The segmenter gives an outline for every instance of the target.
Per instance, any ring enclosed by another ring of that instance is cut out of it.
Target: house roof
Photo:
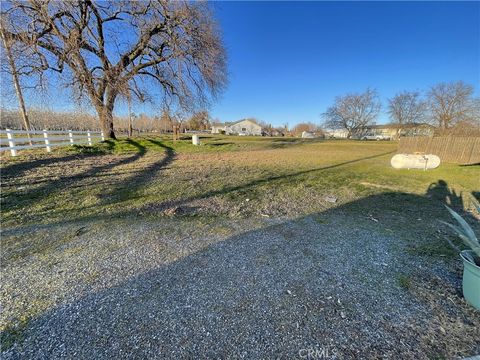
[[[249,119],[242,119],[235,122],[227,123],[226,124],[230,126],[243,122],[249,122],[255,125],[260,126],[260,125],[253,121]]]
[[[249,119],[242,119],[237,121],[231,122],[217,123],[213,123],[212,126],[219,127],[227,126],[231,126],[239,123],[245,121],[247,121],[260,127],[261,127],[260,125]]]

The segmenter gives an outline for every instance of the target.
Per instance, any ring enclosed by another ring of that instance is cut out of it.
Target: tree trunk
[[[97,104],[97,111],[99,118],[102,130],[105,138],[116,140],[116,137],[114,132],[113,119],[113,110],[116,97],[117,94],[111,89],[107,89],[106,94],[106,104]]]
[[[128,100],[128,107],[129,115],[128,132],[128,136],[129,138],[132,137],[133,133],[132,117],[131,106],[131,98],[129,95]]]
[[[7,40],[3,31],[1,28],[1,35],[6,52],[12,74],[12,78],[19,103],[21,113],[25,129],[27,132],[27,136],[29,140],[30,145],[32,145],[31,135],[30,134],[31,128],[24,101],[23,94],[20,84],[17,69],[15,64],[13,55],[11,49],[10,44]]]
[[[394,140],[398,140],[400,138],[401,132],[402,131],[401,124],[399,124],[397,129],[396,132],[394,139]]]
[[[99,116],[100,124],[105,138],[108,139],[112,139],[116,140],[116,137],[114,132],[113,121],[113,109],[112,109],[107,106],[103,106],[99,108],[97,108],[97,112]]]

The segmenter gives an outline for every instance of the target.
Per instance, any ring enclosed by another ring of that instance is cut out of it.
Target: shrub
[[[465,256],[474,264],[480,265],[480,261],[478,259],[480,259],[480,243],[473,230],[469,224],[456,212],[450,208],[451,207],[446,206],[447,209],[456,221],[457,221],[458,225],[451,224],[443,221],[440,221],[443,223],[455,231],[455,232],[462,240],[465,244],[473,250],[476,255],[478,261],[475,261],[474,257],[467,253]],[[480,205],[476,201],[476,208],[480,213]]]

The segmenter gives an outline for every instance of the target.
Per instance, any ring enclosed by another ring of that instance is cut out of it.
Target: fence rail
[[[400,138],[398,153],[410,153],[419,152],[433,154],[439,156],[442,162],[447,162],[463,164],[475,164],[480,163],[480,137],[459,137],[449,136],[447,137],[406,137]]]
[[[37,130],[33,131],[15,130],[8,129],[4,130],[0,130],[0,151],[10,151],[11,156],[17,156],[17,150],[41,148],[45,148],[47,152],[51,152],[51,147],[62,146],[71,146],[79,144],[86,144],[90,146],[97,141],[103,141],[105,140],[103,132],[93,131],[73,131],[69,130],[65,131],[46,130],[40,131]]]

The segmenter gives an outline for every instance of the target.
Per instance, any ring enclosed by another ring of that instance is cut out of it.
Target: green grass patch
[[[25,318],[17,322],[9,324],[4,329],[0,330],[0,351],[5,351],[11,348],[14,344],[23,342],[24,338],[24,333],[29,323],[29,319]]]
[[[411,288],[412,284],[412,282],[410,276],[404,274],[400,274],[398,277],[398,283],[400,287],[407,290]]]
[[[451,247],[445,239],[436,239],[433,241],[426,241],[422,243],[415,244],[407,248],[407,252],[413,255],[435,257],[457,258],[459,255],[458,251]],[[452,240],[457,243],[458,246],[463,249],[465,247],[459,243],[458,239],[454,238]]]
[[[378,218],[385,231],[405,233],[408,226],[439,228],[436,219],[449,219],[443,204],[448,203],[458,209],[468,207],[469,193],[479,190],[480,167],[443,164],[437,169],[429,171],[397,170],[391,168],[389,162],[397,147],[395,142],[374,142],[281,138],[246,137],[214,135],[201,135],[201,146],[193,146],[190,135],[182,135],[180,140],[175,141],[169,136],[152,136],[109,140],[91,146],[77,146],[57,149],[49,155],[41,152],[38,159],[26,156],[2,161],[2,175],[15,179],[2,183],[2,224],[7,227],[30,224],[71,222],[126,216],[162,216],[165,209],[175,205],[195,208],[193,214],[208,216],[260,217],[264,215],[297,217],[321,212],[328,208],[349,205],[345,210],[364,214],[368,217]],[[338,197],[338,202],[333,205],[323,200],[326,195]],[[426,247],[421,252],[432,252]],[[358,200],[373,199],[366,202]]]

